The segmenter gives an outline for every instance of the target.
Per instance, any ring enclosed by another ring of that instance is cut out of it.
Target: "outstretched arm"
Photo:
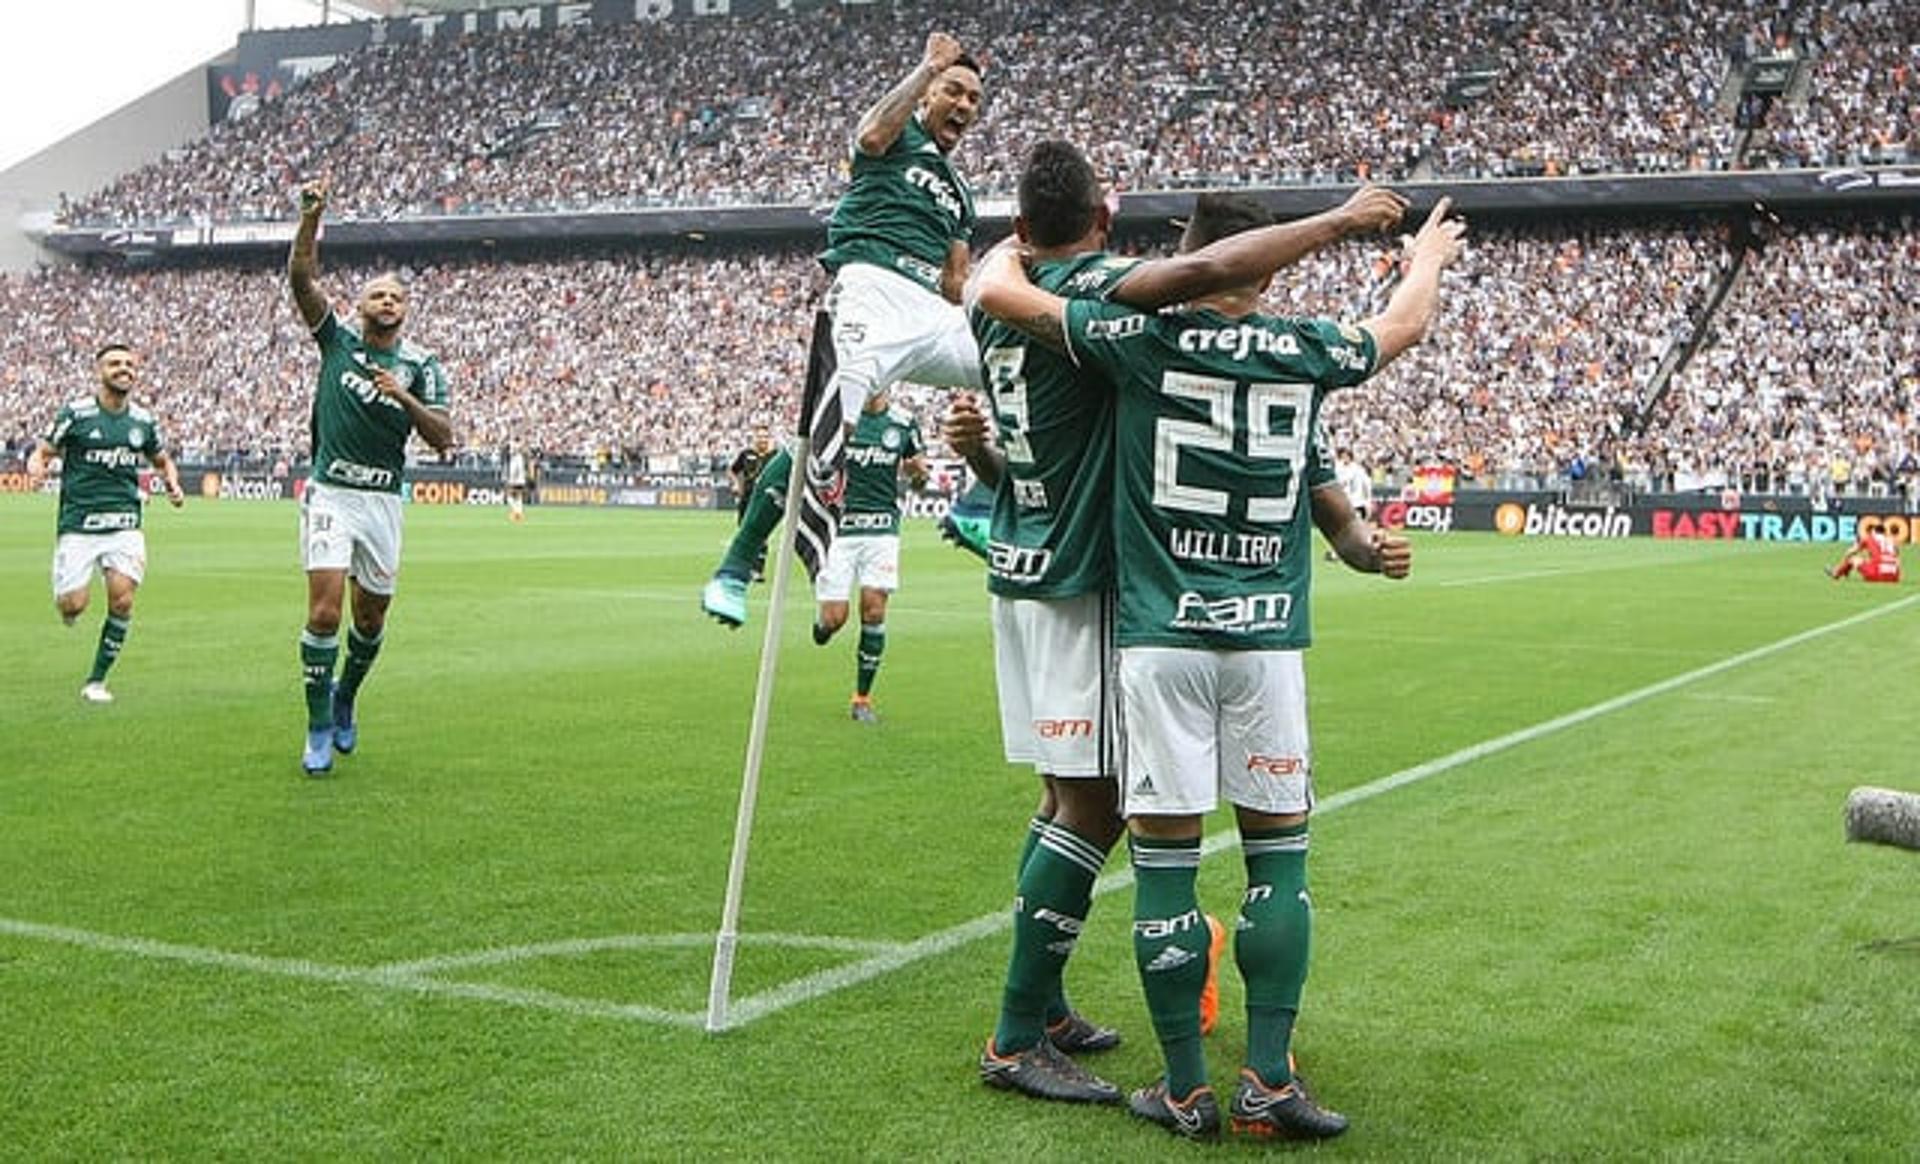
[[[875,157],[884,154],[898,137],[929,86],[962,55],[960,43],[949,34],[937,31],[929,34],[921,62],[862,116],[855,134],[856,146],[862,154]]]
[[[1361,323],[1375,338],[1377,354],[1376,371],[1424,339],[1438,310],[1440,273],[1460,255],[1466,223],[1445,217],[1451,206],[1450,198],[1441,198],[1413,240],[1405,264],[1403,278],[1383,311]]]
[[[288,262],[288,274],[294,300],[303,320],[310,330],[318,327],[328,314],[329,304],[315,283],[318,270],[317,249],[317,235],[328,192],[326,179],[320,179],[303,184],[300,193],[300,217]]]
[[[1407,205],[1405,197],[1383,187],[1364,185],[1339,206],[1307,218],[1248,231],[1215,242],[1195,252],[1139,264],[1109,295],[1113,300],[1145,311],[1254,283],[1349,235],[1387,230],[1398,223]]]

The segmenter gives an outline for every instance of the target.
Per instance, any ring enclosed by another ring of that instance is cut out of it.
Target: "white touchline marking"
[[[556,1012],[582,1017],[634,1021],[696,1029],[705,1025],[705,1009],[682,1011],[557,994],[548,991],[439,979],[430,974],[453,969],[615,949],[710,947],[714,937],[708,934],[626,935],[554,941],[366,967],[327,964],[304,959],[257,956],[0,917],[0,934],[119,954],[319,982],[361,986]],[[868,954],[864,959],[796,979],[758,994],[734,1000],[725,1029],[731,1029],[1005,931],[1011,924],[1010,911],[1000,910],[904,943],[792,934],[739,934],[742,944],[778,945]],[[1472,746],[1325,798],[1314,809],[1321,816],[1589,721],[1724,672],[1920,603],[1918,594],[1794,635],[1547,721]],[[1133,885],[1131,868],[1101,876],[1093,890],[1098,897]],[[1237,833],[1229,827],[1206,837],[1201,850],[1208,855],[1237,846]]]
[[[1323,799],[1314,806],[1317,817],[1619,710],[1670,691],[1920,602],[1920,594],[1808,630],[1533,726],[1489,740]],[[727,1025],[728,1029],[845,987],[855,985],[918,960],[1011,928],[1010,910],[982,916],[916,940],[900,951],[829,970],[734,1003]],[[1128,867],[1100,877],[1093,891],[1098,897],[1133,885],[1133,871]],[[1203,856],[1238,846],[1238,831],[1228,827],[1205,838],[1202,845]]]
[[[548,957],[577,956],[605,951],[663,948],[711,948],[714,936],[706,933],[658,935],[630,934],[591,938],[565,939],[542,943],[494,948],[381,965],[377,971],[400,975],[429,975],[455,969],[508,963]],[[740,934],[742,943],[871,955],[882,954],[902,949],[902,943],[827,936],[784,934]]]

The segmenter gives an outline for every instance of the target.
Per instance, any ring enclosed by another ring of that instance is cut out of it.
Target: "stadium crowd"
[[[1427,464],[1450,465],[1465,482],[1507,488],[1556,487],[1588,477],[1643,488],[1742,486],[1786,491],[1906,489],[1920,472],[1913,421],[1920,373],[1920,233],[1913,225],[1784,227],[1755,252],[1691,362],[1655,404],[1656,370],[1691,340],[1733,253],[1724,231],[1694,222],[1663,225],[1481,228],[1454,273],[1434,339],[1362,391],[1338,394],[1328,413],[1329,440],[1354,450],[1390,489]],[[450,377],[463,455],[493,458],[509,442],[554,457],[695,469],[724,464],[755,426],[791,427],[820,274],[804,249],[749,254],[689,247],[670,253],[612,250],[580,257],[432,261],[403,269],[415,302],[411,337],[441,354]],[[313,358],[278,266],[110,271],[59,269],[0,279],[0,307],[18,322],[0,340],[0,442],[20,451],[64,399],[86,390],[90,352],[111,337],[130,340],[147,356],[146,394],[186,459],[256,458],[296,460],[304,454]],[[1321,254],[1277,279],[1271,306],[1286,313],[1361,318],[1384,290],[1393,255],[1379,243],[1354,242]],[[322,276],[340,306],[373,268],[341,265]],[[910,389],[902,394],[932,431],[945,393]]]
[[[360,50],[255,111],[65,207],[66,222],[93,225],[292,218],[287,190],[314,173],[332,175],[338,215],[375,218],[484,209],[829,201],[838,190],[849,131],[879,75],[892,75],[935,18],[989,61],[989,109],[960,156],[979,193],[1007,194],[1029,142],[1061,135],[1084,145],[1110,180],[1127,189],[1429,176],[1487,176],[1721,168],[1732,164],[1737,89],[1727,84],[1731,66],[1770,45],[1805,54],[1814,71],[1804,95],[1779,102],[1769,130],[1797,160],[1914,156],[1916,17],[1912,4],[1878,0],[1818,8],[1737,0],[1656,0],[1626,8],[1563,0],[1328,6],[1297,1],[1216,9],[1193,0],[988,0],[953,10],[901,3],[748,19],[671,21],[490,35]],[[1490,78],[1484,97],[1449,100],[1450,85],[1476,72]]]
[[[1823,495],[1920,491],[1920,428],[1914,423],[1920,402],[1920,234],[1911,226],[1847,229],[1824,225],[1783,229],[1762,241],[1698,353],[1657,407],[1645,441],[1690,480],[1757,491]]]

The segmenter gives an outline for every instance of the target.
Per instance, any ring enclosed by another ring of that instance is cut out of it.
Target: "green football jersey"
[[[312,333],[321,350],[322,363],[311,411],[312,479],[323,484],[377,492],[400,493],[406,460],[406,444],[413,420],[399,403],[379,393],[370,378],[373,368],[388,368],[404,387],[430,409],[445,411],[448,406],[448,388],[438,358],[403,339],[392,352],[367,345],[358,332],[330,312]]]
[[[837,202],[828,224],[828,249],[820,255],[820,261],[830,273],[849,263],[866,263],[902,274],[938,293],[950,243],[970,240],[977,220],[970,190],[921,123],[917,112],[884,154],[874,157],[852,148],[850,185]]]
[[[1118,566],[1117,643],[1122,646],[1162,646],[1219,649],[1300,649],[1310,644],[1311,488],[1315,476],[1317,419],[1326,391],[1364,381],[1376,368],[1375,340],[1363,331],[1333,323],[1250,315],[1235,320],[1208,309],[1148,316],[1103,303],[1074,299],[1067,307],[1067,340],[1075,357],[1115,385],[1115,548]]]
[[[1100,378],[1040,344],[1031,344],[1024,334],[976,310],[971,319],[992,404],[997,441],[1006,456],[1006,469],[994,496],[990,536],[988,587],[991,593],[1011,598],[1058,599],[1104,590],[1112,579],[1112,389]],[[1035,264],[1030,275],[1037,285],[1062,296],[1105,299],[1140,260],[1096,252]]]
[[[898,477],[902,462],[924,454],[924,444],[918,424],[908,413],[894,407],[881,413],[862,412],[845,451],[846,482],[838,531],[841,536],[898,535],[901,510]]]
[[[57,533],[101,533],[141,528],[143,514],[139,467],[165,451],[164,439],[151,412],[131,403],[117,413],[102,407],[96,396],[72,401],[61,408],[42,439],[57,450],[63,462],[57,522]]]

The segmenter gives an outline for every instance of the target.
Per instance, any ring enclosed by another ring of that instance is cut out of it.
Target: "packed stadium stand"
[[[1794,168],[1920,164],[1920,9],[1912,4],[1655,0],[1628,8],[1564,1],[1204,6],[1187,0],[989,0],[956,8],[904,3],[730,19],[675,19],[369,44],[188,146],[63,205],[63,229],[101,232],[290,219],[298,179],[331,174],[337,218],[390,225],[504,211],[557,217],[619,207],[821,206],[837,193],[850,126],[939,24],[987,60],[989,108],[956,157],[981,196],[1008,196],[1029,143],[1061,135],[1085,147],[1105,176],[1127,192],[1395,181],[1426,191],[1606,175],[1701,177]],[[1912,418],[1920,386],[1919,243],[1911,194],[1864,213],[1815,201],[1777,214],[1725,193],[1655,215],[1571,195],[1535,212],[1476,216],[1469,255],[1452,274],[1434,343],[1331,411],[1328,434],[1392,484],[1435,461],[1487,485],[1552,488],[1599,480],[1624,488],[1898,492],[1920,483]],[[414,292],[413,338],[441,353],[453,381],[463,456],[493,457],[510,440],[552,457],[702,465],[725,460],[755,424],[790,423],[818,278],[815,239],[711,231],[704,242],[539,238],[516,245],[327,250],[324,284],[339,297],[376,269],[402,267]],[[17,324],[0,337],[0,443],[17,453],[65,397],[86,390],[88,354],[110,335],[146,352],[148,396],[188,458],[300,459],[313,359],[286,295],[280,252],[265,248],[142,263],[111,255],[0,280],[0,305]],[[1276,309],[1348,317],[1365,313],[1391,275],[1391,239],[1329,250],[1275,283]],[[1132,220],[1123,243],[1148,252],[1171,244],[1167,222]],[[931,414],[940,395],[911,394]]]

